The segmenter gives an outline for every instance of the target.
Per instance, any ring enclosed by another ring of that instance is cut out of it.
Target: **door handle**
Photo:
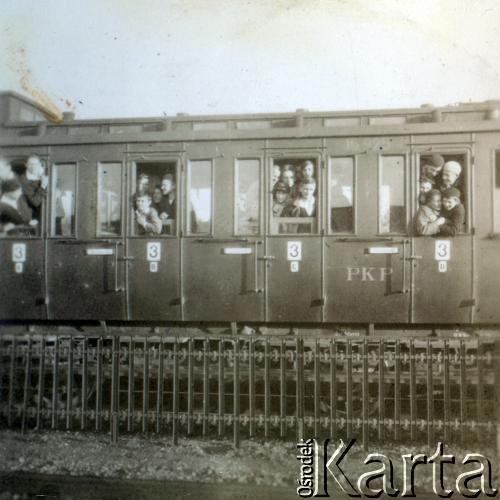
[[[407,256],[406,260],[421,260],[423,257],[419,255],[412,255],[408,257]]]
[[[258,260],[264,261],[268,261],[275,260],[275,256],[261,256],[263,257],[259,257]]]
[[[258,262],[260,259],[258,257],[258,246],[259,242],[258,241],[254,241],[254,288],[253,292],[259,294],[257,293],[262,293],[262,289],[259,288],[259,282],[258,273],[259,271],[258,266]]]

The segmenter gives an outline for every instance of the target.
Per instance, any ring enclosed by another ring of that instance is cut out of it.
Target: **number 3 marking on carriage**
[[[449,240],[437,240],[435,243],[435,260],[440,261],[446,261],[450,260],[451,244]]]
[[[299,241],[288,241],[287,244],[287,260],[290,261],[301,261],[302,259],[302,243]]]
[[[14,243],[12,246],[12,261],[16,263],[22,263],[26,261],[26,244],[24,243]]]
[[[151,262],[156,262],[160,261],[161,253],[161,246],[159,242],[148,242],[147,245],[147,260]]]

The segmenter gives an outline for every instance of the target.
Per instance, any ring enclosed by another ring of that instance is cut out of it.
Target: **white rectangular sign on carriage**
[[[301,261],[302,259],[302,242],[300,241],[288,241],[287,244],[287,260],[290,261]]]
[[[450,240],[436,240],[435,245],[435,260],[440,261],[446,261],[450,260],[451,248],[451,244]]]
[[[147,245],[147,260],[151,262],[159,262],[161,259],[161,246],[160,242],[148,242]]]
[[[88,248],[90,249],[86,249],[86,255],[91,256],[104,256],[113,255],[114,253],[113,249],[111,248]]]
[[[26,261],[26,244],[24,243],[14,243],[12,246],[12,262],[18,263],[22,263]]]

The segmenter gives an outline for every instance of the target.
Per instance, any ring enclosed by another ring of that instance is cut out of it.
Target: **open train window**
[[[56,236],[75,237],[75,217],[77,168],[75,163],[65,163],[63,164],[55,164],[52,169],[51,200],[51,235]]]
[[[121,194],[122,163],[98,163],[98,170],[97,221],[97,236],[120,236],[122,231],[121,216],[122,199]]]
[[[467,218],[468,198],[466,177],[467,173],[467,154],[453,153],[420,154],[419,160],[418,206],[418,210],[415,216],[415,231],[418,236],[430,236],[437,235],[447,237],[451,237],[457,234],[466,232],[467,228],[466,223]]]
[[[134,234],[140,236],[163,235],[175,235],[177,231],[177,161],[168,162],[140,162],[136,163],[135,182],[133,200],[133,210]]]
[[[330,158],[329,173],[329,205],[330,209],[329,216],[329,227],[331,233],[344,233],[351,234],[355,232],[354,203],[354,186],[355,164],[353,157],[336,157]]]
[[[255,235],[259,234],[260,209],[260,160],[256,159],[238,159],[235,165],[235,235]]]
[[[280,158],[273,160],[271,167],[271,228],[271,234],[317,234],[317,215],[318,211],[317,204],[317,195],[319,191],[318,178],[318,169],[317,158]]]
[[[7,160],[0,157],[0,237],[15,236],[41,236],[43,209],[46,197],[48,178],[45,164],[38,155],[31,155],[27,158]]]
[[[405,165],[406,163],[404,155],[386,155],[380,156],[379,167],[379,234],[403,234],[407,232],[406,221],[405,176]]]

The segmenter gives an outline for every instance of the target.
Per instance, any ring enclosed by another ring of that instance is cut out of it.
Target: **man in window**
[[[289,205],[284,208],[282,213],[282,217],[292,217],[307,218],[316,216],[316,199],[314,195],[316,188],[316,183],[314,179],[307,181],[302,181],[299,185],[298,192],[299,190],[299,196]],[[299,224],[297,227],[297,232],[304,233],[311,233],[311,224]]]
[[[48,181],[48,177],[42,164],[39,157],[35,155],[31,155],[27,160],[25,174],[20,176],[20,180],[22,187],[23,193],[32,211],[32,218],[36,220],[40,220],[41,210],[41,206],[46,196]]]

